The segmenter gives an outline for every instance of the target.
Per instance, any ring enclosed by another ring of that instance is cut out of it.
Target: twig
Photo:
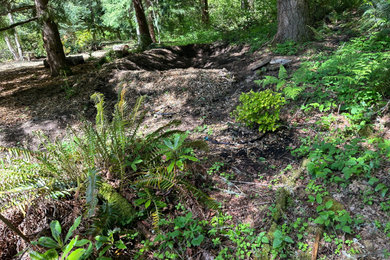
[[[317,258],[319,246],[319,243],[321,238],[322,228],[321,229],[317,231],[316,238],[314,244],[312,253],[312,257],[311,260],[316,260]]]
[[[5,225],[19,236],[26,242],[29,244],[30,244],[30,239],[28,238],[15,226],[6,218],[1,214],[0,215],[0,219]]]

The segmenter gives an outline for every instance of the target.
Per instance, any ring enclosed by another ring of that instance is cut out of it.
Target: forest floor
[[[302,158],[292,157],[290,149],[300,147],[300,138],[316,133],[307,131],[309,124],[315,125],[315,119],[319,114],[308,120],[303,112],[299,109],[291,113],[292,107],[285,107],[281,114],[284,125],[276,131],[263,134],[236,123],[230,114],[238,104],[240,93],[261,88],[253,82],[267,75],[278,75],[279,65],[266,64],[260,72],[252,69],[257,62],[266,59],[288,59],[292,61],[284,66],[290,72],[298,68],[302,58],[307,56],[310,50],[291,56],[276,56],[266,48],[252,53],[249,46],[234,46],[220,43],[209,45],[193,45],[153,49],[137,54],[133,54],[100,66],[97,59],[88,61],[84,64],[72,67],[73,75],[65,77],[51,78],[47,69],[40,65],[21,67],[0,66],[0,146],[11,146],[23,145],[32,148],[39,147],[39,140],[34,137],[33,132],[39,130],[52,138],[64,136],[68,127],[76,129],[81,125],[80,119],[94,120],[95,108],[89,97],[96,92],[104,93],[108,110],[112,111],[121,89],[126,88],[126,99],[131,106],[140,95],[147,95],[144,107],[148,112],[142,131],[151,131],[174,119],[182,120],[179,129],[189,131],[191,139],[207,140],[211,151],[203,157],[201,170],[213,187],[206,185],[209,194],[221,202],[223,212],[232,216],[234,223],[248,223],[257,230],[269,231],[273,221],[271,212],[278,203],[278,188],[284,188],[291,193],[288,206],[282,209],[284,223],[293,223],[298,218],[316,217],[316,207],[307,201],[305,188],[309,180],[302,169]],[[386,234],[375,225],[375,220],[389,220],[389,215],[382,212],[377,204],[369,205],[354,197],[353,190],[365,189],[366,183],[353,182],[348,189],[340,190],[335,187],[329,187],[329,194],[354,215],[361,214],[368,222],[359,230],[354,230],[361,238],[348,244],[344,243],[337,244],[326,241],[319,242],[318,259],[384,259],[383,250],[390,248],[390,242]],[[27,211],[27,216],[12,211],[7,215],[25,234],[36,234],[43,230],[53,218],[65,219],[66,207],[46,206],[60,209],[54,214],[50,209],[40,213]],[[6,259],[23,248],[23,243],[0,223],[0,259]],[[311,44],[316,51],[333,51],[342,39],[333,38]],[[320,228],[311,224],[302,241],[309,249],[314,248]],[[187,252],[192,259],[212,259],[213,250],[209,247],[196,252]],[[197,217],[210,219],[214,213],[200,209],[195,203],[189,210]],[[301,248],[295,248],[297,259],[310,259],[310,255]],[[220,165],[218,171],[223,174],[207,174],[212,165]],[[359,254],[353,256],[349,253],[352,247]],[[342,235],[342,241],[350,239],[348,235]],[[297,244],[298,237],[290,235]]]

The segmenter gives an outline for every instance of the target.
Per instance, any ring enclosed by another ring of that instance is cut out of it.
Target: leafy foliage
[[[50,259],[55,260],[59,259],[59,256],[57,250],[60,250],[62,253],[60,258],[70,260],[81,260],[89,258],[93,251],[93,246],[91,241],[84,239],[79,240],[77,235],[72,239],[70,240],[74,232],[80,224],[81,220],[81,217],[78,217],[68,231],[63,241],[61,237],[62,229],[60,224],[56,219],[50,223],[50,227],[52,235],[52,238],[48,237],[40,237],[38,241],[33,243],[50,249],[44,253],[35,252],[35,251],[30,252],[30,256],[32,260],[46,260]],[[87,244],[88,248],[84,248]],[[78,249],[74,249],[78,247]]]
[[[234,114],[237,120],[243,122],[248,126],[258,126],[259,132],[274,131],[279,127],[277,123],[279,120],[280,109],[285,103],[285,99],[278,93],[269,90],[257,92],[251,91],[248,93],[242,93],[240,97],[240,102],[243,104],[238,106],[234,112]]]

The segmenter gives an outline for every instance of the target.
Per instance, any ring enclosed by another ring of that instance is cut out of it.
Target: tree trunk
[[[64,52],[63,47],[58,29],[57,24],[51,19],[50,14],[47,9],[49,0],[35,0],[37,14],[42,24],[42,32],[45,50],[46,50],[48,62],[50,66],[51,74],[53,76],[57,76],[63,73],[69,74],[71,72],[68,66],[67,66]]]
[[[310,39],[310,31],[308,26],[309,22],[309,12],[307,2],[307,0],[277,0],[278,18],[278,30],[273,40],[274,43],[283,42],[288,40],[297,41],[304,41]]]
[[[15,42],[17,47],[19,58],[19,60],[23,61],[24,60],[23,55],[22,47],[21,46],[17,32],[16,27],[14,30],[14,34]],[[8,13],[8,16],[11,24],[14,24],[14,21],[12,13]]]
[[[152,8],[152,4],[151,4],[150,0],[145,0],[145,5],[148,10],[147,17],[147,19],[150,35],[151,38],[153,42],[154,43],[158,42],[156,40],[154,24],[153,14],[151,8]]]
[[[153,42],[151,38],[147,21],[144,10],[142,5],[142,1],[140,0],[132,0],[134,7],[138,26],[139,30],[139,48],[144,49],[148,46]]]
[[[208,4],[208,0],[200,0],[201,5],[202,21],[205,25],[208,25],[210,21],[209,12]]]
[[[11,42],[7,34],[6,36],[5,34],[4,38],[8,47],[9,51],[11,52],[13,56],[15,61],[18,60],[18,56],[17,53],[13,47]]]

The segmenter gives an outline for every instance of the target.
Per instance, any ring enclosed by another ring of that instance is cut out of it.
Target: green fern
[[[207,144],[203,141],[188,141],[182,131],[172,129],[181,123],[175,120],[144,136],[139,134],[139,129],[145,117],[146,111],[141,110],[143,97],[138,98],[131,112],[125,100],[125,90],[122,89],[111,120],[105,113],[104,96],[96,92],[92,97],[97,110],[95,125],[88,121],[84,121],[80,131],[70,131],[65,139],[52,141],[43,134],[38,134],[41,141],[41,151],[31,151],[26,149],[14,148],[6,149],[10,155],[9,160],[3,159],[0,171],[0,201],[3,209],[15,205],[22,206],[39,196],[49,196],[56,198],[77,191],[86,193],[86,216],[102,220],[102,225],[95,224],[96,228],[104,228],[113,223],[118,223],[108,214],[115,214],[117,220],[122,220],[122,224],[130,224],[136,216],[133,204],[120,195],[124,185],[134,184],[137,190],[146,192],[154,206],[151,214],[156,226],[161,216],[162,200],[158,195],[158,191],[166,191],[175,190],[179,194],[191,195],[213,208],[217,208],[217,203],[197,188],[186,181],[185,167],[188,161],[198,161],[192,154],[194,148],[207,150]],[[176,150],[169,151],[162,148],[172,137],[178,140]],[[105,181],[104,176],[114,178],[119,185],[119,192]],[[168,161],[162,158],[169,152],[175,155]],[[99,199],[103,202],[104,208],[98,206]],[[172,160],[175,160],[172,168]]]

